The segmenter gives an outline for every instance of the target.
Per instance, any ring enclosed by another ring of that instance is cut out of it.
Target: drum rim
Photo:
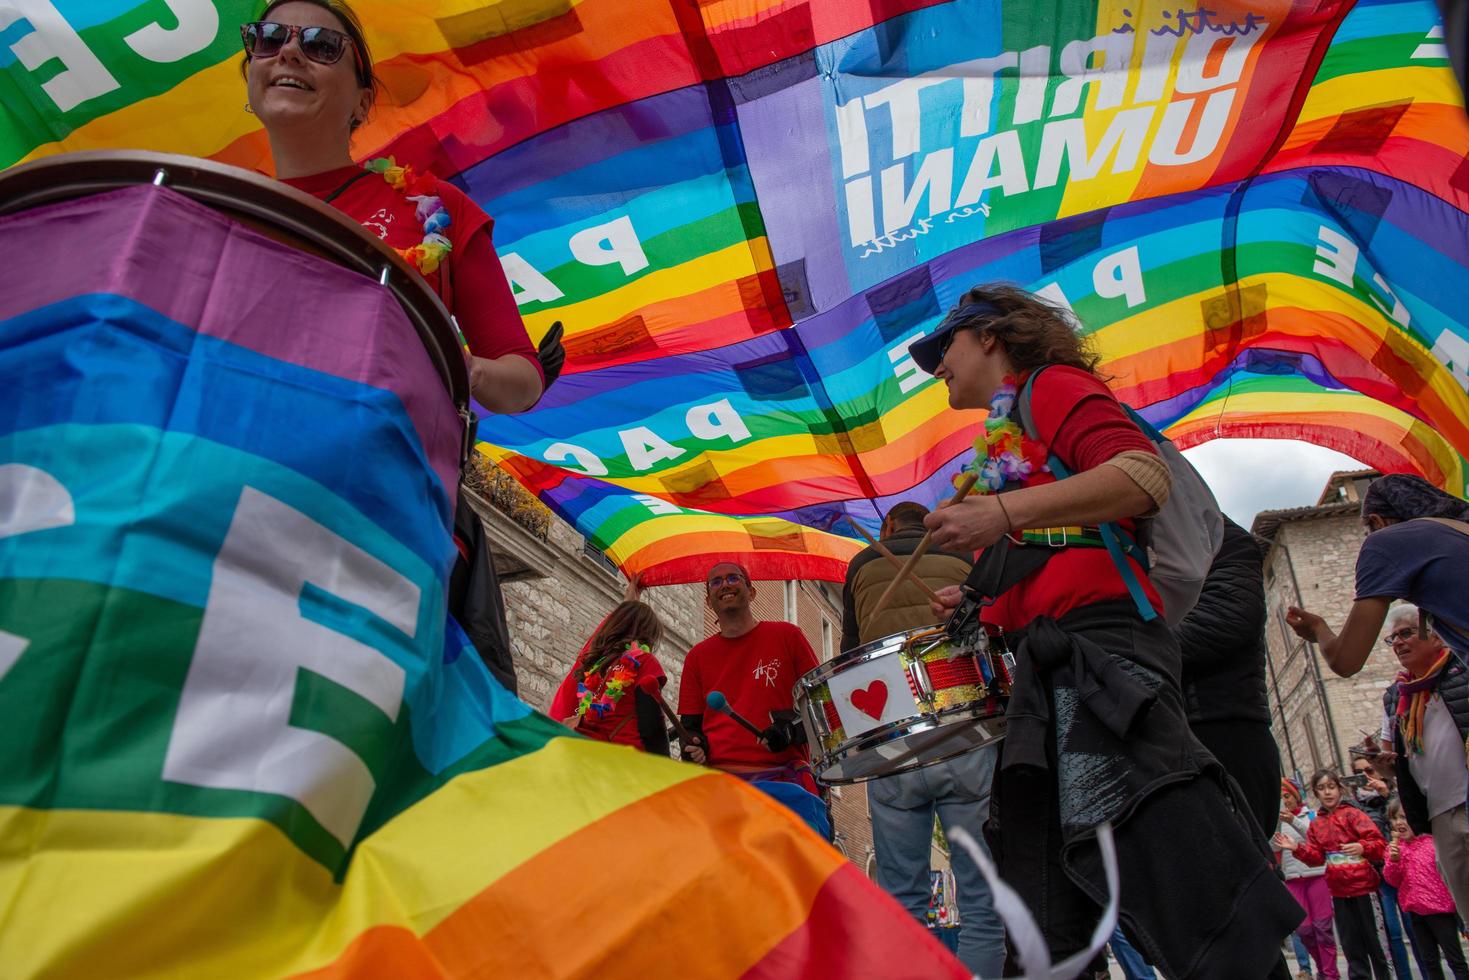
[[[877,775],[830,778],[825,774],[851,754],[867,751],[892,739],[886,737],[895,733],[897,729],[911,724],[915,718],[920,719],[924,725],[904,734],[917,734],[967,722],[984,722],[998,719],[1002,727],[1007,727],[1005,710],[978,713],[975,708],[955,706],[933,716],[925,715],[909,716],[907,720],[893,722],[879,730],[870,731],[847,741],[829,754],[829,762],[819,768],[813,762],[813,768],[819,781],[829,785],[846,785],[909,772],[952,759],[971,751],[976,751],[998,742],[1005,737],[1005,731],[983,743]],[[939,716],[955,712],[959,715],[940,723],[934,723]],[[987,700],[995,700],[997,696],[990,696]]]
[[[207,159],[150,151],[90,150],[48,156],[0,172],[0,217],[63,201],[77,199],[132,186],[160,185],[223,213],[243,215],[284,230],[326,252],[344,267],[377,281],[390,290],[419,337],[457,410],[465,414],[469,404],[469,374],[450,314],[428,283],[397,252],[339,211],[282,182],[252,171]],[[264,196],[263,200],[224,193],[229,188],[248,188]]]
[[[916,627],[886,635],[847,650],[820,664],[799,678],[793,692],[799,695],[803,689],[810,689],[828,682],[839,670],[865,662],[877,655],[886,655],[884,647],[880,646],[901,637],[905,639],[914,634],[929,632],[938,628],[938,624]],[[985,650],[989,648],[990,638],[987,634],[981,633],[985,641]]]

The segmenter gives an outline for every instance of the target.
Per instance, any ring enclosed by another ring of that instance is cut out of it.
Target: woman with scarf
[[[1465,786],[1469,781],[1464,746],[1469,733],[1469,669],[1453,657],[1436,634],[1424,639],[1417,635],[1419,611],[1411,605],[1398,605],[1389,612],[1387,642],[1403,668],[1384,695],[1383,741],[1391,744],[1395,753],[1399,798],[1409,825],[1416,834],[1432,834],[1444,877],[1460,909],[1469,912],[1469,823],[1465,814]]]
[[[1171,477],[1153,444],[1126,414],[1095,370],[1098,360],[1065,313],[1020,288],[997,285],[971,288],[934,332],[909,347],[916,364],[946,382],[951,408],[991,410],[976,448],[977,493],[926,518],[935,549],[983,551],[972,584],[985,577],[982,621],[1017,636],[1015,680],[990,813],[1001,874],[1028,901],[1056,960],[1086,947],[1106,889],[1094,828],[1106,820],[1114,826],[1121,871],[1121,919],[1129,940],[1166,976],[1252,978],[1286,973],[1279,946],[1300,920],[1302,911],[1282,885],[1221,768],[1189,731],[1179,684],[1181,654],[1163,618],[1144,615],[1104,544],[1099,525],[1114,524],[1127,537],[1167,499]],[[1124,567],[1154,611],[1163,606],[1142,565],[1129,556]],[[935,613],[945,613],[978,597],[953,587],[940,591]],[[1157,846],[1175,838],[1181,825],[1209,848]],[[1016,420],[1027,403],[1032,419]]]
[[[1414,475],[1394,474],[1373,481],[1362,501],[1362,521],[1368,535],[1357,557],[1355,600],[1339,633],[1332,631],[1321,616],[1296,607],[1289,608],[1286,620],[1299,637],[1317,644],[1332,671],[1344,677],[1359,671],[1376,643],[1392,600],[1405,599],[1430,614],[1433,629],[1461,661],[1469,662],[1469,596],[1463,584],[1469,580],[1469,504]]]

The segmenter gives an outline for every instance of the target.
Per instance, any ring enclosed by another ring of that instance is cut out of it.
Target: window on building
[[[590,558],[604,570],[614,576],[621,577],[616,564],[603,552],[595,547],[588,539],[583,541],[583,553]]]
[[[784,582],[784,605],[785,621],[794,624],[798,624],[798,587],[797,582],[789,580]]]
[[[832,659],[833,654],[833,628],[830,620],[823,617],[822,622],[822,657],[823,661]]]

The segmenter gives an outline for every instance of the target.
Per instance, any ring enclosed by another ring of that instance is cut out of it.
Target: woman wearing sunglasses
[[[533,406],[545,387],[545,372],[530,341],[491,240],[491,219],[457,188],[428,174],[381,159],[359,166],[352,157],[350,141],[373,107],[377,84],[362,26],[350,8],[339,0],[277,0],[264,7],[259,20],[241,26],[250,109],[265,125],[277,178],[338,208],[378,235],[418,269],[455,316],[471,351],[471,387],[477,402],[493,412],[518,412]]]
[[[1219,765],[1189,730],[1180,685],[1181,654],[1164,619],[1146,614],[1132,597],[1125,572],[1156,611],[1163,605],[1143,566],[1129,556],[1114,564],[1099,524],[1135,536],[1138,521],[1164,504],[1172,477],[1149,437],[1130,419],[1097,372],[1098,357],[1064,311],[1013,285],[971,288],[937,330],[908,348],[917,365],[946,383],[951,408],[990,410],[975,452],[976,493],[927,516],[935,549],[981,551],[976,570],[995,600],[978,613],[983,622],[1006,631],[1016,661],[991,808],[1000,873],[1036,914],[1054,960],[1086,949],[1100,912],[1096,898],[1108,892],[1094,830],[1103,821],[1113,824],[1121,872],[1120,900],[1123,931],[1163,976],[1255,978],[1283,973],[1279,944],[1299,922],[1302,911],[1274,874],[1262,839]],[[961,603],[958,586],[939,591],[938,614]],[[1180,847],[1180,833],[1203,846]]]

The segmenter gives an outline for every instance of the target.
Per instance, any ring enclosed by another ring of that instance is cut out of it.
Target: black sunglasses
[[[299,35],[299,48],[310,61],[325,65],[337,64],[353,41],[347,34],[325,27],[301,27],[266,21],[243,24],[240,29],[245,52],[249,57],[266,59],[277,56],[293,36]]]

